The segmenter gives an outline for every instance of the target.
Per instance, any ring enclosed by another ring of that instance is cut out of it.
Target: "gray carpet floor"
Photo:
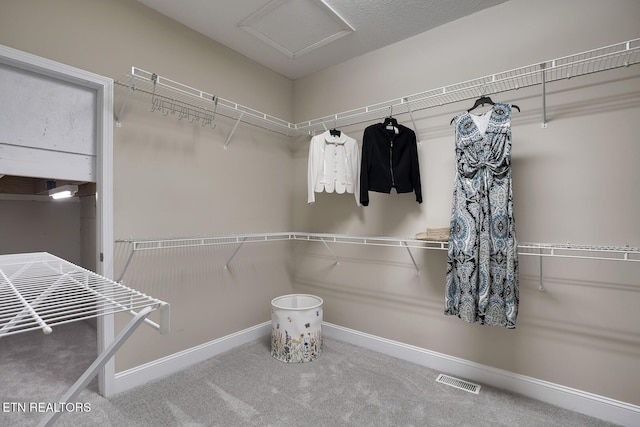
[[[90,408],[89,412],[64,413],[58,420],[56,426],[329,426],[534,426],[608,426],[612,424],[508,392],[483,385],[478,395],[434,382],[439,372],[340,341],[325,339],[323,354],[310,363],[286,364],[271,357],[268,337],[238,347],[185,370],[106,399],[98,394],[95,380],[76,399]],[[15,402],[54,402],[67,390],[95,358],[95,331],[83,321],[57,327],[49,337],[37,331],[0,338],[0,426],[34,426],[42,419],[43,413],[16,410]]]

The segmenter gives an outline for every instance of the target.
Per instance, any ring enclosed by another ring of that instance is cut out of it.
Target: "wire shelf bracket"
[[[243,237],[240,243],[230,257],[225,264],[225,269],[229,269],[229,265],[233,259],[242,247],[246,241],[247,239],[247,237]]]
[[[420,271],[418,266],[412,253],[410,248],[408,246],[406,241],[402,241],[403,244],[407,250],[408,253],[411,259],[413,264],[416,271],[416,275],[420,276]]]
[[[224,150],[227,150],[230,142],[235,132],[238,125],[241,121],[243,116],[244,116],[244,112],[241,112],[240,116],[237,119],[233,127],[224,144]]]
[[[543,264],[543,258],[541,255],[539,258],[539,288],[540,292],[545,290],[544,283]],[[540,249],[540,253],[542,253],[542,249]]]
[[[339,265],[339,260],[335,254],[331,249],[327,243],[324,239],[320,239],[324,245],[327,250],[335,260],[335,265]]]
[[[541,71],[540,73],[541,77],[542,97],[541,95],[542,103],[542,121],[541,128],[547,128],[546,105],[546,78],[545,73],[546,63],[541,63],[540,66]]]
[[[127,104],[131,95],[135,89],[134,75],[130,76],[130,81],[127,87],[126,94],[118,114],[116,118],[116,126],[121,128],[122,124],[122,118],[124,114]]]
[[[411,121],[413,126],[413,130],[415,131],[417,141],[417,145],[419,146],[423,145],[422,144],[418,135],[417,126],[416,128],[415,120],[413,116],[413,112],[411,107],[409,103],[407,106],[407,107],[410,118]],[[405,97],[405,99],[408,103],[408,101]]]

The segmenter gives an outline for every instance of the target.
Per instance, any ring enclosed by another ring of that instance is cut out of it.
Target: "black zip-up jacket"
[[[421,185],[415,132],[409,128],[400,124],[397,125],[398,133],[393,130],[389,130],[382,122],[368,126],[364,131],[362,145],[360,186],[360,201],[363,206],[369,206],[369,191],[385,193],[390,193],[392,188],[395,188],[397,193],[407,193],[415,190],[417,203],[422,203]]]

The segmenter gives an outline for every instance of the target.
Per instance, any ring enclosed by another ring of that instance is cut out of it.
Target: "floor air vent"
[[[473,383],[443,374],[441,374],[437,377],[436,382],[437,382],[447,385],[469,392],[476,394],[480,394],[479,393],[481,386]]]

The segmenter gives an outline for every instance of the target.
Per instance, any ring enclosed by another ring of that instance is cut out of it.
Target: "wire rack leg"
[[[96,359],[73,385],[58,401],[61,404],[73,401],[97,374],[128,338],[145,319],[154,308],[149,307],[145,307],[134,316],[113,341]],[[50,426],[54,424],[57,419],[62,413],[61,411],[53,411],[48,413],[38,425],[40,427]]]

